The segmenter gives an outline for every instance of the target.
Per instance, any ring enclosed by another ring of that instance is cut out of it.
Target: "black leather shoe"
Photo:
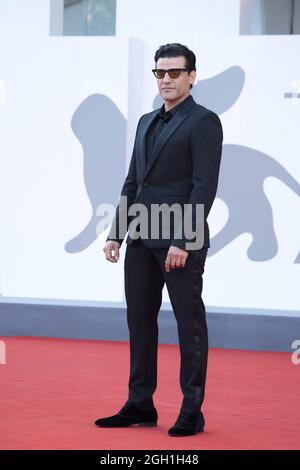
[[[132,403],[126,402],[125,404],[117,414],[109,417],[99,419],[95,421],[95,425],[102,427],[127,427],[132,425],[136,425],[145,427],[149,427],[156,426],[158,417],[157,411],[154,407],[148,410],[142,410]]]
[[[186,410],[181,410],[181,411],[173,427],[168,430],[168,434],[171,436],[185,436],[194,435],[198,433],[204,431],[205,421],[204,417],[201,411],[193,412]]]

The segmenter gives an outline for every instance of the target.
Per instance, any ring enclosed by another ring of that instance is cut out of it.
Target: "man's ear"
[[[195,82],[196,76],[196,71],[194,70],[192,70],[189,75],[190,79],[190,84],[193,84]]]

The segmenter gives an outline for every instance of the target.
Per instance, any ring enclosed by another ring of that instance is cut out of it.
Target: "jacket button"
[[[143,185],[145,187],[149,186],[149,183],[148,182],[144,182]]]

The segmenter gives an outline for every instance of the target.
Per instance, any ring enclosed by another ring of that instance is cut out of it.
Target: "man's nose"
[[[165,75],[163,79],[162,80],[163,83],[169,83],[171,82],[171,78],[170,78],[168,73],[165,73]]]

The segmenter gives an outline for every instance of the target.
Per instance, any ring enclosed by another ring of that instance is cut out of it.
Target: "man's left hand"
[[[188,252],[179,248],[174,246],[170,246],[165,262],[165,268],[166,272],[170,272],[170,269],[178,268],[182,268],[185,266],[186,260],[188,256]]]

